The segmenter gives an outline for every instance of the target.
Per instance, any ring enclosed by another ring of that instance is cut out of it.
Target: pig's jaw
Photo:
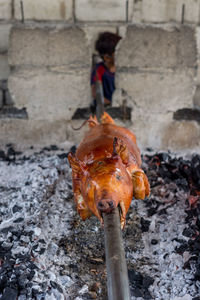
[[[111,213],[114,208],[116,208],[116,202],[112,200],[108,199],[104,199],[99,201],[98,201],[97,205],[97,209],[99,217],[99,219],[102,225],[103,225],[103,213]],[[123,201],[120,201],[117,207],[119,208],[120,218],[121,229],[123,229],[125,225],[126,213],[125,206]]]

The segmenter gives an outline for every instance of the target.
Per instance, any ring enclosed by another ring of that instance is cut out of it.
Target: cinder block
[[[30,120],[47,120],[52,121],[64,119],[69,121],[77,108],[78,107],[82,107],[89,106],[90,100],[89,70],[85,70],[73,72],[63,73],[58,69],[51,71],[47,71],[44,69],[28,69],[26,70],[21,70],[11,73],[8,82],[8,87],[16,107],[21,108],[26,107],[28,115]]]
[[[161,28],[148,26],[148,27],[129,26],[127,32],[126,38],[122,41],[117,53],[116,62],[118,66],[128,68],[132,67],[139,68],[159,68],[196,67],[196,47],[195,32],[193,28],[187,27],[174,28],[167,30]]]
[[[76,18],[79,21],[93,21],[97,22],[102,21],[126,21],[126,1],[117,0],[113,1],[111,0],[96,0],[90,1],[92,0],[76,0],[76,8],[75,12]]]
[[[38,144],[41,148],[42,145],[58,144],[58,143],[66,141],[67,137],[67,132],[66,128],[68,123],[66,120],[57,120],[52,122],[44,120],[34,120],[12,119],[0,119],[0,129],[1,127],[0,136],[0,143],[2,144],[13,143],[17,145],[22,145],[26,147],[32,145],[36,146],[36,148]]]
[[[172,114],[170,113],[161,113],[161,114],[154,116],[156,115],[148,115],[148,119],[145,114],[141,115],[138,115],[137,118],[132,118],[132,124],[129,125],[129,129],[135,133],[137,139],[137,143],[141,151],[148,147],[152,147],[154,149],[169,149],[163,147],[163,134],[170,123],[171,125],[172,119]]]
[[[71,27],[63,28],[58,30],[54,30],[46,28],[37,28],[33,29],[27,28],[21,27],[23,28],[13,28],[11,32],[10,46],[9,53],[9,61],[12,66],[27,66],[46,67],[58,65],[65,67],[67,71],[68,68],[72,68],[76,67],[81,68],[88,66],[90,60],[89,55],[88,47],[84,32],[80,29],[76,27]]]
[[[142,19],[144,22],[155,23],[159,23],[168,22],[170,18],[170,1],[168,0],[143,0],[142,3]]]
[[[132,12],[132,17],[131,19],[132,23],[141,23],[142,19],[142,1],[134,1]]]
[[[0,53],[4,53],[8,51],[9,39],[9,38],[11,27],[13,25],[9,24],[1,24],[0,27]]]
[[[49,31],[49,58],[48,65],[59,65],[73,68],[77,67],[78,69],[83,68],[88,68],[90,61],[89,50],[86,37],[84,31],[77,27],[71,27],[63,29],[56,31]]]
[[[199,19],[200,5],[199,0],[185,0],[173,1],[171,0],[171,11],[170,16],[171,14],[171,20],[174,21],[178,22],[182,22],[182,18],[184,23],[193,23],[197,24],[199,23]]]
[[[168,124],[163,132],[162,139],[162,147],[166,149],[180,150],[191,149],[195,152],[195,148],[199,150],[200,142],[200,127],[197,122],[193,121],[173,121]]]
[[[9,65],[8,62],[8,58],[7,54],[0,54],[0,80],[4,80],[8,79],[8,77],[10,73]]]
[[[0,0],[0,20],[7,20],[11,18],[11,0]]]
[[[184,70],[169,71],[165,70],[161,71],[142,71],[130,73],[124,72],[117,72],[116,79],[116,84],[117,88],[121,88],[126,92],[130,99],[128,105],[131,105],[133,108],[133,120],[137,119],[138,115],[144,115],[145,117],[153,114],[156,118],[161,112],[161,114],[165,113],[169,111],[173,112],[180,108],[185,107],[193,107],[193,96],[195,91],[195,87],[194,80],[195,71],[191,69],[182,69]]]
[[[35,1],[29,0],[25,0],[27,1],[23,1],[24,12],[24,16],[25,20],[38,20],[42,21],[51,20],[70,20],[72,17],[72,0],[33,0]],[[15,0],[15,18],[19,20],[23,19],[22,18],[20,2],[20,0]]]
[[[11,31],[10,43],[9,52],[9,62],[11,66],[27,65],[38,66],[43,66],[48,65],[48,58],[49,54],[48,47],[48,41],[49,29],[42,29],[44,30],[39,29],[19,28],[14,27]]]
[[[190,122],[184,121],[174,121],[172,118],[172,114],[168,113],[157,115],[158,116],[152,115],[147,118],[140,116],[136,119],[135,119],[129,129],[133,131],[137,138],[137,142],[141,151],[148,147],[159,150],[167,150],[171,149],[173,151],[188,150],[192,150],[193,152],[199,148],[200,134],[200,127],[197,122],[191,121]]]

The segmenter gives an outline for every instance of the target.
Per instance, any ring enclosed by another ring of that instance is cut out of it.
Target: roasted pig
[[[74,198],[77,206],[77,210],[83,220],[90,217],[93,213],[103,223],[102,213],[109,213],[115,207],[120,207],[121,217],[120,216],[121,227],[123,228],[125,224],[126,215],[131,203],[133,196],[137,199],[143,199],[149,196],[150,190],[148,179],[141,168],[141,159],[140,152],[137,146],[135,135],[127,129],[116,125],[113,120],[108,114],[104,112],[100,125],[95,118],[91,117],[88,121],[90,129],[77,149],[75,154],[69,152],[68,159],[72,169],[73,187]]]

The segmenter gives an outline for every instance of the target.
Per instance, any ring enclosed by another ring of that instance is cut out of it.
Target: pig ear
[[[129,157],[129,156],[126,144],[120,139],[116,137],[115,136],[113,143],[113,156],[119,155],[121,158],[123,163],[126,164],[128,163]]]
[[[78,160],[74,153],[70,152],[68,155],[68,160],[74,174],[78,175],[79,174],[84,171],[84,167],[82,163]]]
[[[144,170],[139,169],[132,172],[133,192],[133,196],[137,199],[144,199],[144,198],[149,196],[150,192],[150,186],[147,177],[143,171]]]

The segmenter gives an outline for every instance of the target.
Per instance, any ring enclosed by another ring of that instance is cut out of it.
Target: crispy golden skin
[[[102,215],[103,212],[108,212],[119,205],[121,209],[121,226],[124,227],[126,215],[131,203],[133,196],[137,199],[143,199],[149,196],[150,192],[150,187],[146,176],[141,168],[141,159],[140,152],[137,146],[135,135],[127,129],[119,126],[115,125],[113,119],[105,112],[100,125],[95,118],[90,117],[89,122],[90,129],[89,131],[77,149],[76,154],[69,153],[68,158],[70,164],[72,168],[73,188],[74,196],[78,212],[83,220],[90,217],[93,213],[103,224]]]

